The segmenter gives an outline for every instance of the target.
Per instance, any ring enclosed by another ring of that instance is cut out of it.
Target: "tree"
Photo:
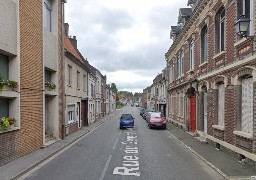
[[[111,88],[114,93],[115,91],[116,96],[118,91],[118,90],[115,84],[116,83],[111,83]]]

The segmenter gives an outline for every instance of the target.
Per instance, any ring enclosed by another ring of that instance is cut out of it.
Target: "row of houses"
[[[162,73],[155,77],[152,85],[143,90],[143,107],[164,112],[168,121],[189,132],[219,149],[233,154],[241,160],[254,163],[256,162],[256,81],[255,24],[256,1],[238,0],[234,1],[222,0],[188,0],[188,8],[180,8],[177,25],[171,26],[171,31],[170,36],[174,41],[165,55],[166,65]],[[242,25],[246,25],[244,30]]]
[[[69,36],[69,25],[64,22],[64,11],[66,0],[44,0],[40,1],[28,0],[24,1],[14,0],[1,0],[0,5],[0,111],[0,166],[13,161],[19,158],[64,138],[70,134],[78,130],[84,126],[88,126],[110,112],[115,110],[115,95],[107,81],[106,75],[102,75],[100,71],[89,63],[78,50],[76,36]],[[4,123],[7,119],[9,124]]]

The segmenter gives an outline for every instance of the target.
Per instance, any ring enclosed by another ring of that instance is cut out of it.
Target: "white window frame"
[[[44,13],[43,11],[44,15],[44,19],[43,24],[44,22],[44,28],[48,30],[50,32],[52,32],[52,13],[51,2],[45,0],[44,3]],[[49,13],[49,17],[47,16],[47,12]]]
[[[219,84],[218,87],[218,125],[224,127],[225,110],[225,85],[223,84]]]
[[[71,124],[75,122],[75,111],[76,107],[75,109],[75,104],[68,104],[67,106],[68,112],[67,110],[68,118],[68,124]]]
[[[183,51],[181,52],[180,53],[180,76],[183,76],[184,74],[184,55]]]
[[[201,32],[202,35],[201,36],[202,40],[201,38],[201,44],[202,42],[201,47],[201,52],[202,50],[201,57],[201,63],[209,62],[208,61],[208,30],[207,26],[204,26],[204,27]]]
[[[190,70],[194,70],[194,41],[193,39],[190,43],[189,49],[190,57]]]
[[[223,9],[219,15],[219,21],[220,19],[219,24],[219,50],[220,52],[225,51],[225,47],[226,31],[225,25],[226,17],[226,12],[224,7]],[[222,16],[224,12],[224,16],[222,18]],[[223,32],[222,34],[222,30],[223,28]],[[222,46],[223,44],[223,48]]]

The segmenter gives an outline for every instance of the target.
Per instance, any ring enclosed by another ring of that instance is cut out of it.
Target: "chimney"
[[[76,36],[71,37],[71,35],[69,38],[71,41],[74,47],[77,48],[77,41]]]
[[[65,36],[68,36],[69,34],[69,24],[68,23],[64,23],[64,26]]]

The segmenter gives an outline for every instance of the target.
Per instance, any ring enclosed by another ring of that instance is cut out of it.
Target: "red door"
[[[194,132],[195,132],[196,128],[196,98],[195,96],[191,96],[190,99],[190,121],[191,131]]]

